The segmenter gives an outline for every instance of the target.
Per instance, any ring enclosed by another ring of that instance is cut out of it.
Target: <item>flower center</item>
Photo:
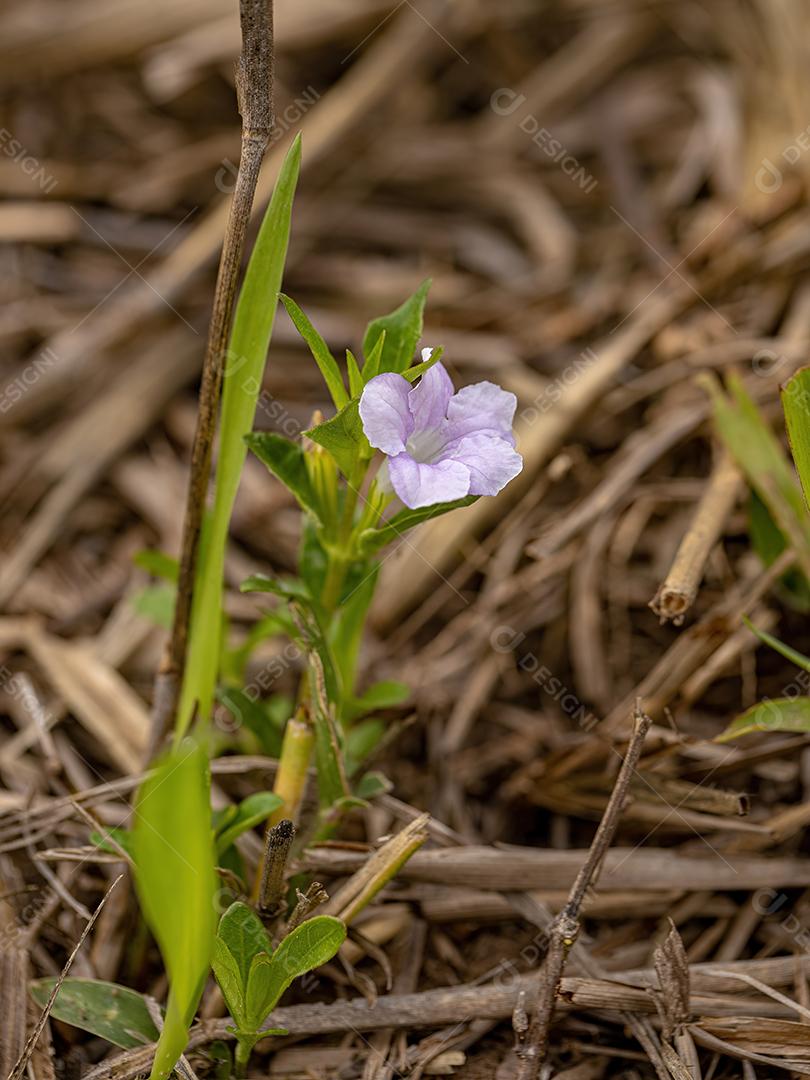
[[[427,429],[414,432],[408,439],[406,445],[406,451],[413,460],[419,463],[432,464],[444,447],[445,441],[442,431],[436,429]]]

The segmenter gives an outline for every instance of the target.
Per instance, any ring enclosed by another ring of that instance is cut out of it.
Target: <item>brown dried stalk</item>
[[[240,0],[242,51],[237,65],[236,82],[239,110],[243,121],[240,160],[220,260],[201,381],[182,536],[177,595],[172,631],[155,684],[151,755],[159,748],[177,708],[187,652],[190,613],[201,527],[205,508],[222,381],[242,255],[260,169],[273,124],[273,0]]]
[[[288,858],[295,835],[295,826],[291,820],[283,819],[266,831],[265,842],[258,900],[259,912],[268,917],[277,917],[284,908],[285,872]]]
[[[329,1004],[309,1003],[278,1008],[266,1019],[266,1026],[283,1027],[293,1036],[339,1035],[349,1031],[364,1032],[390,1028],[427,1028],[468,1022],[471,1017],[502,1020],[511,1015],[522,992],[528,991],[537,976],[519,976],[512,980],[499,979],[485,985],[473,984],[437,988],[417,993],[393,994],[379,997],[372,1006],[363,998]],[[810,956],[737,962],[724,967],[725,976],[718,976],[706,984],[706,994],[694,994],[690,1003],[690,1013],[717,1018],[786,1018],[791,1013],[776,1002],[771,1009],[759,996],[752,1001],[732,992],[735,982],[726,978],[732,969],[758,970],[764,980],[789,985],[797,972],[810,971]],[[655,972],[647,969],[636,973],[614,972],[609,979],[564,977],[561,982],[560,1010],[600,1010],[620,1015],[623,1022],[632,1015],[641,1022],[657,1010],[648,987],[658,985]],[[155,1044],[123,1052],[91,1068],[84,1080],[137,1080],[153,1059]],[[233,1023],[229,1017],[207,1020],[193,1025],[186,1053],[216,1040],[233,1038]],[[628,973],[644,984],[636,987],[624,981]],[[707,965],[691,965],[691,973],[706,971]],[[697,1042],[704,1032],[693,1026]]]
[[[735,503],[741,486],[740,472],[728,453],[722,452],[718,458],[689,528],[683,537],[670,570],[649,606],[663,621],[671,620],[678,626],[695,600],[708,558],[723,529],[725,522]]]
[[[612,842],[628,793],[631,780],[639,760],[644,739],[652,721],[636,707],[634,719],[634,730],[610,798],[585,860],[571,888],[566,904],[555,918],[550,928],[548,950],[538,978],[534,1001],[529,1010],[530,1020],[528,1031],[518,1048],[519,1061],[517,1080],[536,1080],[547,1054],[550,1025],[567,955],[578,935],[580,927],[580,910],[587,893],[598,876],[605,855]]]

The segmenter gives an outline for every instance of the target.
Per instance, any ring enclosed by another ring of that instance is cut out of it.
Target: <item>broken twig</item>
[[[549,1030],[567,954],[577,937],[580,927],[580,910],[587,893],[597,877],[606,852],[612,842],[628,793],[631,780],[639,759],[644,739],[652,720],[636,708],[634,728],[625,758],[620,769],[609,801],[586,858],[571,888],[566,904],[554,920],[550,929],[548,950],[540,972],[534,1002],[530,1010],[530,1023],[525,1039],[518,1048],[519,1059],[518,1080],[536,1080],[547,1053]]]

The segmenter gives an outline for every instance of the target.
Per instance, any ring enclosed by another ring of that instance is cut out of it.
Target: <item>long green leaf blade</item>
[[[396,514],[379,528],[363,530],[359,538],[360,551],[365,555],[372,555],[398,538],[406,531],[418,525],[456,509],[470,505],[478,500],[478,496],[471,495],[451,502],[437,504],[412,510],[406,509]]]
[[[170,985],[166,1016],[151,1075],[152,1080],[166,1080],[186,1045],[188,1030],[208,973],[216,924],[215,897],[217,886],[211,818],[207,753],[199,742],[188,737],[169,752],[142,784],[135,803],[132,842],[136,885],[144,917],[160,948]]]
[[[177,739],[186,732],[197,704],[201,718],[206,722],[213,706],[220,651],[223,573],[229,523],[247,450],[244,438],[251,431],[272,331],[289,239],[292,203],[300,168],[301,146],[299,135],[294,141],[281,168],[272,197],[253,250],[237,304],[225,373],[220,426],[220,442],[214,505],[200,552],[191,619],[189,650],[176,727]]]
[[[788,380],[782,389],[782,400],[788,434],[792,452],[801,483],[806,503],[810,504],[810,367],[804,367]]]
[[[810,521],[801,491],[786,453],[758,410],[739,377],[732,374],[726,380],[730,394],[724,393],[716,379],[707,376],[701,381],[711,394],[716,428],[730,452],[746,475],[748,481],[768,508],[774,520],[796,552],[798,562],[806,576],[810,577]]]
[[[51,1011],[53,1018],[105,1039],[121,1049],[132,1049],[157,1039],[158,1033],[142,995],[119,984],[88,978],[68,977],[62,981]],[[54,977],[35,980],[28,985],[31,995],[39,1007],[44,1007],[56,982]]]
[[[718,742],[727,742],[742,735],[763,731],[778,732],[810,732],[810,697],[798,697],[797,698],[765,699],[735,718],[725,731],[714,740]]]
[[[290,297],[282,293],[280,298],[297,330],[308,346],[324,378],[336,408],[341,409],[349,400],[337,362],[324,340],[303,311]]]
[[[216,847],[218,855],[222,855],[241,835],[265,821],[281,806],[282,800],[272,792],[259,791],[248,796],[235,807],[235,814],[228,821],[216,834]]]
[[[743,617],[743,620],[748,627],[762,642],[770,647],[775,651],[804,670],[810,673],[810,658],[780,640],[768,632],[756,627],[749,619]]]

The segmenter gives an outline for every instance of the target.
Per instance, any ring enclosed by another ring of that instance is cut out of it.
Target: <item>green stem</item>
[[[237,1078],[242,1078],[246,1076],[249,1059],[256,1041],[252,1035],[237,1035],[237,1042],[235,1056],[235,1073]]]
[[[353,535],[355,514],[361,485],[368,466],[368,462],[360,461],[357,465],[352,475],[348,480],[345,492],[341,516],[338,524],[334,547],[328,549],[329,559],[321,601],[327,612],[332,613],[338,605],[340,594],[348,567],[352,560],[351,543]]]
[[[322,596],[322,602],[325,609],[331,613],[337,607],[348,564],[348,560],[344,557],[330,553]]]
[[[273,791],[283,800],[282,806],[274,813],[269,822],[271,826],[283,818],[294,820],[297,816],[306,785],[309,763],[315,739],[314,729],[308,718],[303,715],[303,710],[299,710],[299,714],[290,719],[285,729],[279,763]]]

